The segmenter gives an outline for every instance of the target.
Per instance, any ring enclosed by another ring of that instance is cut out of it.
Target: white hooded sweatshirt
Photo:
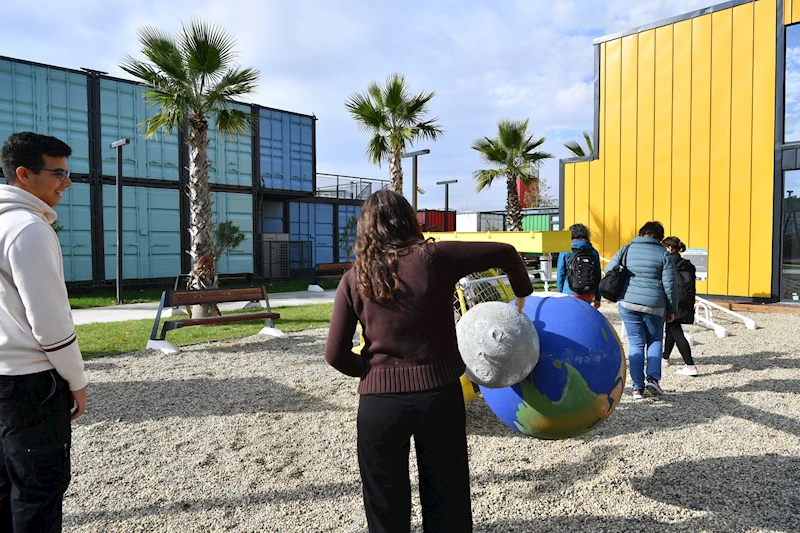
[[[26,375],[54,369],[69,383],[70,391],[83,389],[87,383],[83,362],[75,334],[64,278],[62,256],[58,237],[50,225],[57,217],[56,212],[39,198],[18,187],[0,184],[0,375]]]

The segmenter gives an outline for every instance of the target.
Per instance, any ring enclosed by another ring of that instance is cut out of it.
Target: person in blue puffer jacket
[[[599,287],[599,282],[601,275],[600,259],[597,250],[591,245],[589,229],[583,224],[573,224],[570,228],[572,240],[571,246],[572,250],[581,249],[586,249],[591,251],[594,258],[594,270],[595,288],[592,292],[578,293],[571,288],[567,279],[569,262],[573,252],[560,253],[558,258],[557,269],[557,291],[564,294],[567,294],[593,304],[595,308],[600,308],[601,294]]]
[[[637,237],[617,252],[605,269],[606,273],[617,267],[626,253],[625,264],[629,272],[628,281],[617,306],[629,340],[628,358],[630,375],[633,382],[633,399],[643,399],[645,390],[654,395],[664,394],[660,384],[664,325],[673,321],[678,302],[678,292],[677,275],[674,263],[669,253],[661,242],[664,238],[664,227],[660,222],[652,221],[643,225]],[[645,346],[647,358],[645,366]]]

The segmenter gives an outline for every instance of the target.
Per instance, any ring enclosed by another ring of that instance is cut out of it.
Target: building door
[[[800,302],[800,170],[784,171],[784,179],[782,225],[781,295],[781,300]]]

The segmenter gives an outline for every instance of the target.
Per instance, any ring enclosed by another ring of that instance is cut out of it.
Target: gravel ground
[[[90,411],[74,425],[73,480],[65,499],[65,532],[365,532],[355,445],[357,383],[325,365],[322,355],[327,329],[292,333],[288,339],[258,338],[194,346],[171,358],[156,352],[140,352],[88,361]],[[718,340],[711,331],[689,326],[699,343],[694,352],[702,375],[694,378],[674,374],[675,366],[665,369],[663,383],[667,396],[632,402],[629,381],[621,405],[603,426],[583,437],[560,441],[540,441],[512,432],[495,417],[481,399],[467,403],[467,413],[475,532],[757,531],[800,532],[800,315],[752,314],[760,327],[756,332],[730,322],[730,337]],[[603,311],[618,330],[621,326],[614,305],[604,305]],[[415,501],[414,531],[421,531],[419,511]]]

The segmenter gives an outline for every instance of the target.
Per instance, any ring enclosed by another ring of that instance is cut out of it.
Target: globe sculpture
[[[571,297],[531,295],[527,300],[524,312],[536,328],[539,340],[539,360],[531,373],[519,383],[505,388],[480,388],[483,397],[492,411],[507,425],[514,430],[540,439],[565,439],[585,434],[600,426],[617,407],[623,391],[626,373],[626,362],[620,341],[615,331],[602,314],[587,303]]]

